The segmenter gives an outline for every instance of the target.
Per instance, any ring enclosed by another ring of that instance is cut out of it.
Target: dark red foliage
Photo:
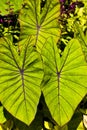
[[[60,5],[61,3],[60,8],[60,14],[62,15],[63,14],[67,14],[69,16],[70,13],[74,13],[75,11],[76,6],[84,6],[84,4],[80,1],[73,2],[69,4],[66,4],[66,0],[60,0]]]

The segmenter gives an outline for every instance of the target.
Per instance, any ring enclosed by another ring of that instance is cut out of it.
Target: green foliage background
[[[11,1],[3,0],[0,4],[0,12],[2,17],[10,15],[17,15],[17,23],[20,23],[15,25],[14,30],[17,29],[15,34],[16,42],[14,45],[13,25],[8,25],[8,27],[4,27],[4,23],[0,23],[1,30],[0,33],[1,34],[0,39],[0,99],[0,129],[3,130],[40,130],[81,130],[79,129],[85,130],[85,123],[83,126],[82,120],[84,114],[86,114],[87,105],[86,107],[87,99],[86,95],[87,93],[87,53],[86,49],[87,45],[87,31],[86,33],[87,25],[87,12],[86,10],[87,6],[87,2],[83,0],[84,6],[82,7],[76,7],[75,12],[67,17],[67,13],[62,16],[60,14],[60,1],[56,0],[53,1],[49,0],[44,1],[38,0],[18,0]],[[41,7],[41,2],[43,2],[43,7]],[[1,29],[4,28],[4,31]]]

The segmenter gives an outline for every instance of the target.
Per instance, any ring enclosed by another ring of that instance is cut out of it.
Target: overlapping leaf
[[[43,44],[49,36],[52,36],[54,40],[54,41],[58,41],[60,33],[59,25],[58,20],[60,6],[58,0],[53,0],[55,1],[50,0],[46,0],[46,3],[41,12],[41,0],[25,0],[25,5],[21,12],[20,13],[20,18],[19,16],[20,23],[20,27],[21,31],[20,42],[21,40],[25,41],[25,39],[32,35],[33,37],[33,42],[34,40],[33,44],[40,50],[42,48]],[[21,44],[23,44],[22,41]]]
[[[80,43],[75,39],[71,40],[65,49],[63,54],[62,57],[60,57],[57,46],[56,45],[53,41],[52,43],[52,39],[49,39],[45,45],[44,46],[42,52],[44,67],[45,76],[44,78],[42,90],[47,104],[52,116],[57,123],[61,126],[62,126],[70,120],[77,106],[80,102],[87,92],[87,64],[85,61],[84,55],[80,46]]]
[[[6,39],[2,40],[4,39],[0,40],[0,100],[5,108],[14,116],[20,120],[26,123],[26,124],[30,124],[33,119],[34,119],[37,109],[37,107],[39,100],[41,92],[40,89],[40,84],[43,76],[42,65],[40,57],[38,53],[30,46],[29,47],[29,42],[31,42],[31,40],[29,39],[27,40],[25,45],[19,57],[18,53],[9,40]]]

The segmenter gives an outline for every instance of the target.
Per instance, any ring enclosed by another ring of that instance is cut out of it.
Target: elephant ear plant
[[[52,38],[47,41],[43,48],[42,54],[44,67],[44,78],[43,82],[42,89],[45,99],[45,100],[50,111],[52,116],[57,123],[61,126],[62,126],[68,122],[73,114],[77,106],[82,99],[82,97],[84,97],[87,91],[87,79],[86,81],[87,73],[87,64],[85,61],[84,54],[83,54],[81,46],[78,40],[76,39],[72,39],[68,44],[63,53],[61,57],[60,57],[58,49]]]
[[[20,33],[20,37],[16,48],[10,38],[5,36],[0,38],[0,100],[1,104],[0,109],[0,120],[2,124],[7,120],[3,109],[5,109],[15,120],[19,120],[22,124],[22,126],[26,126],[25,128],[23,127],[22,130],[45,130],[44,126],[40,128],[29,127],[36,124],[31,123],[35,120],[38,110],[38,105],[42,95],[43,95],[48,110],[55,125],[59,126],[56,128],[50,128],[53,130],[64,130],[63,126],[69,122],[73,115],[77,107],[81,101],[87,93],[87,64],[85,58],[83,50],[82,52],[81,40],[74,38],[68,42],[68,43],[61,55],[60,54],[60,50],[57,45],[59,43],[60,35],[60,28],[58,20],[60,12],[60,4],[58,0],[46,0],[46,1],[42,9],[41,7],[41,0],[20,0],[21,8],[18,8],[19,13]],[[5,0],[0,3],[5,7],[4,2],[8,2]],[[16,7],[16,0],[14,2],[10,1],[14,4],[14,7]],[[39,115],[42,119],[44,116]],[[38,113],[43,115],[42,112]],[[36,123],[41,119],[39,118]],[[16,130],[15,128],[12,129]],[[20,128],[17,129],[21,130]]]
[[[20,23],[21,27],[20,36],[20,46],[23,45],[26,40],[29,36],[32,36],[32,40],[33,39],[31,44],[34,46],[36,46],[37,50],[40,52],[43,45],[48,37],[52,36],[54,40],[54,42],[57,42],[59,38],[60,34],[59,24],[58,21],[58,17],[60,13],[59,11],[60,9],[60,5],[58,1],[59,0],[50,1],[52,0],[47,0],[46,3],[42,9],[41,6],[41,0],[25,0],[25,4],[24,8],[20,11],[19,18]]]

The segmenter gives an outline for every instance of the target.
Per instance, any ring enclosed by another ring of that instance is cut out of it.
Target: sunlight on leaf
[[[43,76],[42,63],[40,57],[40,56],[34,48],[29,45],[29,43],[32,41],[29,39],[27,40],[25,45],[23,49],[22,50],[20,55],[18,55],[18,53],[12,44],[8,39],[2,39],[4,40],[0,40],[0,78],[0,100],[5,108],[14,116],[20,120],[26,123],[26,124],[30,124],[34,118],[37,110],[37,107],[41,93],[40,86],[41,81]]]
[[[85,130],[83,124],[83,122],[81,121],[77,129],[75,130]]]
[[[47,121],[44,121],[44,126],[45,128],[51,130],[49,129],[53,129],[53,127],[54,127],[52,123]]]
[[[26,5],[21,11],[19,15],[20,27],[21,32],[20,32],[21,34],[20,39],[20,44],[25,44],[22,42],[21,41],[25,41],[25,39],[26,39],[30,36],[32,36],[33,42],[32,44],[35,46],[37,46],[37,48],[40,52],[40,50],[42,47],[44,43],[48,37],[52,36],[55,42],[57,42],[59,38],[60,34],[59,24],[58,19],[60,13],[59,9],[60,11],[60,5],[58,1],[58,0],[53,1],[51,0],[47,0],[45,5],[41,13],[40,0],[27,0],[27,4]]]
[[[54,43],[52,38],[49,38],[44,46],[42,50],[42,55],[44,66],[45,77],[42,83],[42,89],[45,99],[45,100],[53,118],[58,124],[58,125],[62,126],[68,122],[71,118],[77,106],[86,94],[87,92],[87,64],[85,61],[84,55],[82,51],[82,49],[78,40],[74,39],[69,42],[63,53],[62,57],[61,58],[59,54],[58,50],[59,51],[55,43]]]

